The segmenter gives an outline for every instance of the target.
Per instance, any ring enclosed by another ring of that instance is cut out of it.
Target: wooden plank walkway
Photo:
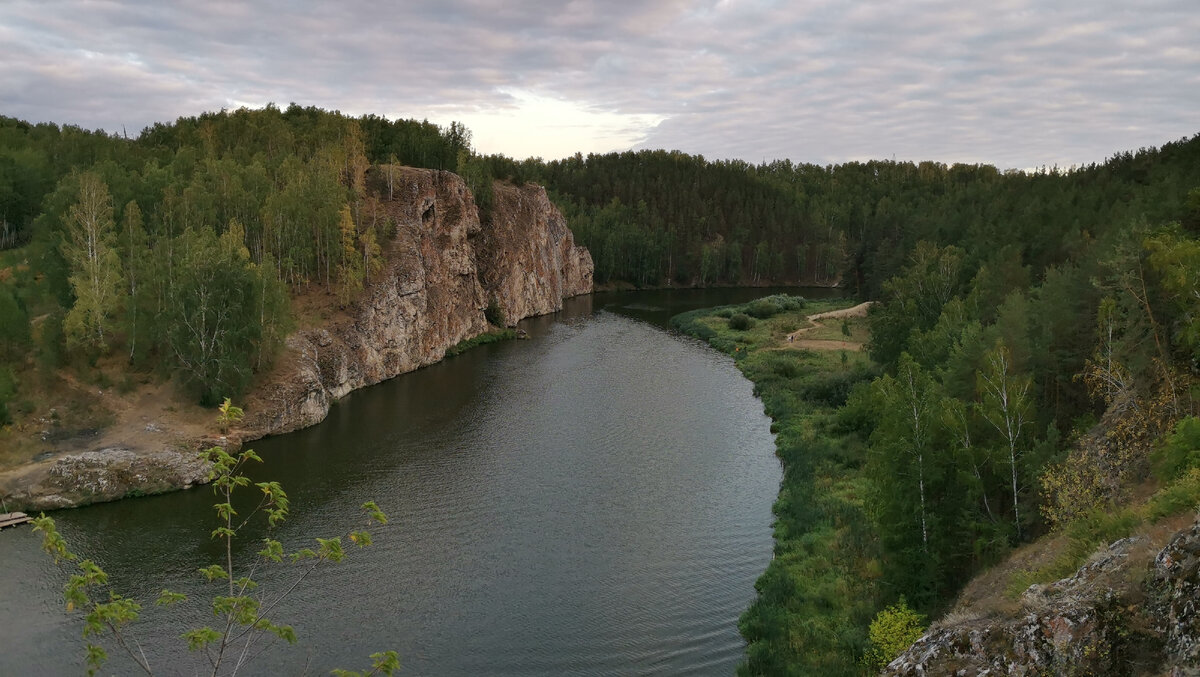
[[[30,517],[24,513],[20,512],[12,512],[10,513],[0,513],[0,528],[3,528],[23,524],[31,521]]]

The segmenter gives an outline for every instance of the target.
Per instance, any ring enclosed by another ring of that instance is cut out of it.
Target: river
[[[533,675],[732,674],[744,651],[735,622],[754,597],[753,582],[771,559],[771,508],[782,476],[763,407],[729,358],[665,328],[668,317],[683,310],[757,298],[771,289],[606,293],[570,300],[562,312],[522,322],[530,339],[489,345],[346,397],[320,426],[250,444],[266,461],[255,475],[280,481],[292,500],[291,516],[275,535],[291,548],[302,547],[304,537],[337,535],[360,525],[358,505],[374,499],[392,520],[374,531],[375,545],[313,574],[275,616],[295,626],[300,642],[292,648],[277,642],[245,674],[329,674],[330,667],[363,669],[371,652],[391,649],[400,652],[404,675]],[[118,589],[145,602],[144,619],[133,630],[164,674],[191,674],[195,662],[177,636],[208,619],[199,604],[212,596],[195,573],[199,566],[218,561],[221,551],[207,537],[215,525],[211,490],[200,489],[58,512],[54,515],[71,546],[105,567]],[[0,675],[82,674],[81,620],[62,609],[63,573],[39,549],[37,536],[26,527],[0,532]],[[187,592],[194,600],[164,611],[149,604],[164,587]],[[291,574],[274,570],[262,577],[264,589],[279,589]],[[236,558],[247,562],[261,533],[248,533]],[[114,654],[104,673],[131,674],[133,666]],[[803,290],[808,296],[828,296],[828,290]]]

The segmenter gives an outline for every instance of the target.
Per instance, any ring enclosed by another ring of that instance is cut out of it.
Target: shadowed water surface
[[[347,397],[316,427],[252,444],[267,462],[257,474],[280,481],[293,499],[292,514],[278,535],[288,546],[299,547],[304,536],[336,535],[357,526],[361,502],[374,498],[393,520],[374,532],[376,545],[314,575],[275,615],[297,627],[298,647],[273,646],[253,664],[249,674],[298,674],[310,660],[309,673],[326,675],[331,667],[362,668],[372,651],[399,650],[405,675],[528,675],[731,674],[743,655],[736,619],[753,598],[753,582],[771,558],[770,510],[781,473],[761,404],[728,358],[664,329],[666,318],[682,310],[760,297],[762,289],[604,294],[573,300],[564,312],[523,323],[532,339],[490,345]],[[76,550],[96,558],[122,590],[147,602],[165,587],[185,591],[197,601],[169,611],[149,609],[137,633],[170,675],[191,662],[177,635],[204,617],[198,602],[214,593],[197,582],[196,568],[222,555],[206,534],[214,527],[211,491],[202,489],[57,513],[60,528]],[[82,673],[80,623],[61,611],[61,574],[38,549],[37,537],[25,529],[0,532],[0,675]],[[106,672],[127,673],[133,666],[114,659]],[[255,544],[246,537],[238,559],[248,560]],[[264,588],[285,582],[274,572],[264,576]]]

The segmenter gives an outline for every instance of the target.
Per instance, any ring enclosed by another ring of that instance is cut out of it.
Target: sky
[[[780,159],[821,164],[873,159],[981,163],[1007,168],[1063,167],[1102,161],[1116,152],[1157,145],[1200,133],[1200,7],[1195,0],[1109,2],[1102,0],[832,0],[604,1],[442,0],[317,2],[312,0],[202,1],[0,0],[0,115],[135,134],[149,124],[205,111],[297,103],[345,112],[467,123],[479,152],[552,159],[573,155],[647,148],[675,149],[712,159],[737,158],[753,163]]]

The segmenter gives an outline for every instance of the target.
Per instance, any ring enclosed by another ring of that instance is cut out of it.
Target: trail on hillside
[[[849,308],[808,315],[806,319],[811,325],[789,333],[784,348],[819,350],[843,350],[860,351],[863,347],[862,343],[854,341],[826,339],[805,339],[799,337],[813,330],[824,327],[820,320],[825,319],[837,319],[865,317],[870,307],[874,302],[868,301]]]

